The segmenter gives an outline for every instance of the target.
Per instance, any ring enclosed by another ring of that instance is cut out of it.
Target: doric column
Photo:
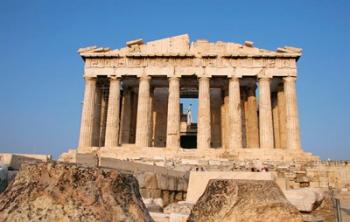
[[[277,148],[281,148],[280,135],[279,117],[278,100],[277,94],[278,93],[274,92],[272,94],[272,111],[273,119],[274,137],[274,147]]]
[[[104,141],[105,141],[106,126],[108,106],[107,101],[108,101],[107,96],[108,96],[105,90],[102,89],[101,102],[101,107],[100,124],[100,132],[99,145],[100,147],[104,147],[105,145]]]
[[[271,99],[270,82],[270,78],[269,78],[264,77],[259,79],[259,114],[260,144],[260,148],[273,148],[274,144],[273,133],[272,112],[271,105]]]
[[[211,88],[210,91],[210,99],[211,121],[210,119],[211,125],[211,147],[214,148],[218,148],[222,146],[221,143],[221,136],[222,132],[221,129],[220,106],[222,102],[221,99],[222,101],[221,89],[219,88]]]
[[[231,77],[229,81],[229,113],[228,111],[229,117],[229,145],[230,149],[233,149],[242,148],[242,125],[241,106],[240,89],[240,85],[239,78],[235,77]]]
[[[149,127],[148,130],[148,147],[152,147],[154,146],[153,135],[153,119],[154,115],[153,109],[154,91],[154,87],[150,87],[149,105],[148,108],[148,118],[147,122]]]
[[[150,120],[149,116],[150,96],[150,79],[152,79],[148,76],[144,76],[140,78],[139,83],[138,102],[136,126],[136,145],[140,147],[147,147],[149,144],[149,129],[150,129],[148,120],[149,121]]]
[[[283,79],[284,81],[285,103],[286,107],[286,125],[287,145],[287,149],[300,150],[301,148],[300,133],[299,120],[297,103],[295,82],[296,78],[294,77],[286,77]]]
[[[102,87],[100,82],[99,84],[98,80],[96,84],[95,94],[94,98],[95,98],[94,104],[93,119],[93,131],[92,145],[90,146],[97,147],[99,146],[100,136],[101,131],[100,126],[101,107],[102,93]]]
[[[94,115],[95,104],[96,82],[96,78],[94,77],[85,77],[85,87],[84,98],[82,114],[81,121],[80,134],[79,143],[79,147],[88,147],[92,146],[93,135]]]
[[[106,129],[105,146],[108,147],[114,147],[118,146],[119,125],[120,99],[120,79],[111,76],[110,81],[109,96],[108,103],[107,118]]]
[[[278,86],[277,98],[278,102],[277,101],[278,106],[279,120],[280,138],[280,142],[281,148],[285,149],[286,147],[287,140],[286,137],[286,109],[285,100],[284,89],[283,84]]]
[[[178,77],[170,77],[169,80],[169,84],[168,105],[167,126],[167,133],[166,146],[168,147],[175,148],[179,148],[180,146],[180,82]]]
[[[241,87],[240,91],[241,101],[241,110],[242,134],[242,148],[247,148],[247,117],[246,113],[247,105],[247,96],[246,89],[245,87]]]
[[[198,107],[198,121],[197,142],[197,149],[206,149],[210,148],[211,139],[211,135],[210,112],[210,86],[209,81],[210,81],[208,77],[200,77],[199,80],[199,86]]]
[[[257,108],[256,95],[255,90],[256,92],[256,84],[254,81],[254,84],[249,85],[247,88],[247,101],[246,106],[247,104],[246,111],[246,118],[247,120],[246,125],[247,143],[247,147],[250,148],[258,148],[259,146],[259,136],[258,117]]]
[[[228,134],[229,130],[228,125],[228,94],[227,89],[223,89],[222,93],[223,95],[222,103],[221,108],[221,127],[222,131],[221,138],[221,143],[223,148],[227,149],[229,148],[228,139]]]
[[[130,138],[131,118],[131,93],[132,93],[130,88],[124,88],[122,104],[121,126],[120,135],[120,142],[121,144],[126,143],[126,144],[130,143]]]

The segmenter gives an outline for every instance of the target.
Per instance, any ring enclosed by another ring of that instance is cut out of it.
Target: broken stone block
[[[324,195],[322,191],[317,189],[307,188],[299,188],[301,189],[285,190],[283,192],[286,197],[290,203],[297,207],[299,211],[304,212],[310,212],[315,209],[315,207],[319,205],[320,202],[322,202]]]
[[[298,209],[288,202],[280,189],[274,181],[235,180],[231,180],[218,179],[214,180],[210,180],[208,185],[203,195],[202,195],[194,206],[188,219],[188,222],[229,222],[233,221],[266,222],[279,222],[283,221],[294,222],[303,222],[302,216],[299,212]]]

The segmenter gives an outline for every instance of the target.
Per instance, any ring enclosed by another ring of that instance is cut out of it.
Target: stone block
[[[167,214],[156,212],[150,212],[150,216],[152,217],[155,222],[169,222],[169,214]]]
[[[186,192],[187,190],[188,185],[188,181],[184,178],[178,178],[177,187],[176,191],[177,190],[178,191],[182,191]]]
[[[322,188],[328,188],[329,187],[329,183],[324,181],[320,181],[319,183],[319,187]]]
[[[272,173],[270,172],[227,172],[213,171],[201,172],[191,171],[190,176],[187,193],[186,201],[195,203],[198,199],[203,193],[210,179],[241,179],[264,180],[273,180],[275,179]]]
[[[19,170],[20,167],[22,163],[44,162],[46,162],[49,160],[51,160],[51,156],[50,155],[30,154],[25,154],[5,153],[0,153],[0,162],[5,165],[11,170]]]
[[[163,190],[161,193],[161,197],[164,203],[164,206],[168,205],[170,202],[170,191],[166,190]]]
[[[319,188],[320,187],[320,183],[318,181],[316,182],[310,182],[310,187],[313,188]]]
[[[161,174],[157,174],[156,177],[158,185],[157,185],[159,189],[164,190],[168,190],[168,177],[165,175]]]
[[[205,192],[194,205],[187,222],[207,221],[218,222],[240,221],[255,222],[261,221],[268,222],[279,222],[283,221],[294,222],[303,222],[302,217],[297,208],[288,202],[280,189],[274,181],[264,180],[245,180],[223,179],[212,179],[209,183]]]
[[[184,201],[180,201],[178,202],[172,203],[165,207],[164,209],[164,213],[170,214],[173,213],[178,213],[186,215],[189,215],[194,205],[195,204]]]
[[[161,198],[162,194],[161,196],[161,190],[153,189],[147,189],[141,188],[140,191],[141,196],[144,198],[150,198],[154,199],[157,198]]]
[[[195,159],[183,159],[181,160],[182,164],[186,165],[184,164],[191,165],[199,165],[199,160]]]
[[[283,190],[287,189],[287,185],[286,180],[285,178],[277,177],[275,181],[278,186]]]
[[[176,213],[171,213],[169,218],[169,222],[186,222],[189,216],[189,215],[180,214]]]
[[[314,209],[317,204],[317,203],[322,201],[324,196],[321,191],[315,189],[303,188],[299,188],[301,189],[285,190],[283,192],[287,199],[289,201],[295,206],[297,207],[299,211],[304,212],[310,212]]]
[[[98,158],[96,154],[92,153],[76,153],[76,163],[85,166],[92,167],[96,167],[98,164]]]
[[[139,183],[139,187],[141,188],[150,189],[159,189],[156,175],[154,173],[150,172],[144,172],[140,173],[134,174],[137,179]]]
[[[176,192],[174,199],[175,202],[182,201],[183,201],[183,197],[182,192]]]
[[[168,190],[175,191],[177,188],[177,179],[176,177],[168,176]]]

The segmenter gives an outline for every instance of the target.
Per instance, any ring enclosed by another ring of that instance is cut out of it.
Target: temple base
[[[208,149],[186,149],[145,147],[127,146],[123,146],[121,147],[104,147],[100,148],[96,147],[81,147],[76,150],[71,150],[67,153],[62,154],[60,158],[61,161],[75,162],[75,156],[77,153],[84,154],[95,154],[99,158],[112,158],[124,160],[132,160],[140,162],[148,162],[154,159],[173,160],[179,159],[202,160],[236,160],[240,161],[249,160],[278,161],[317,161],[321,159],[319,157],[307,152],[281,149],[271,149],[249,148],[244,148],[232,150],[228,150],[220,148],[216,149],[212,148]]]

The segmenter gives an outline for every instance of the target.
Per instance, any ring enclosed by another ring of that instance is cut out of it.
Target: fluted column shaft
[[[131,118],[131,93],[132,93],[130,88],[125,88],[124,91],[123,96],[121,122],[120,143],[130,143],[130,138]]]
[[[222,130],[221,139],[222,147],[225,147],[223,148],[228,149],[229,148],[228,139],[229,126],[228,125],[228,90],[226,89],[224,89],[222,93],[223,95],[222,103],[221,108],[221,126]]]
[[[150,117],[149,119],[150,93],[150,78],[149,76],[145,76],[140,78],[139,82],[138,103],[137,113],[136,132],[136,145],[142,147],[147,147],[149,144],[149,131],[150,129],[149,124]]]
[[[274,137],[274,147],[277,148],[281,148],[280,131],[280,127],[279,122],[280,124],[279,117],[279,112],[278,101],[278,97],[276,92],[275,92],[273,93],[272,94],[272,113],[273,119]]]
[[[88,147],[92,146],[93,135],[94,115],[95,104],[96,82],[96,78],[94,77],[85,77],[85,87],[84,98],[82,114],[81,121],[80,134],[79,143],[79,147]]]
[[[169,80],[169,86],[168,105],[167,126],[167,134],[166,145],[167,147],[178,148],[180,147],[180,82],[178,77],[171,77]]]
[[[119,138],[119,129],[120,123],[119,125],[120,120],[119,116],[120,108],[120,79],[119,79],[115,77],[111,77],[110,80],[109,97],[108,102],[107,119],[106,128],[105,147],[113,147],[118,146]]]
[[[229,117],[229,145],[230,149],[233,149],[242,148],[242,125],[241,106],[240,91],[240,87],[239,78],[233,77],[229,79],[229,113],[228,111]]]
[[[210,148],[211,136],[210,110],[210,89],[209,78],[207,77],[200,77],[199,80],[199,88],[198,109],[198,122],[197,143],[197,148],[200,149],[205,149]]]
[[[247,100],[246,117],[247,121],[246,125],[247,141],[247,147],[250,148],[258,148],[259,146],[259,136],[258,117],[257,110],[256,95],[255,91],[256,89],[256,85],[255,83],[252,85],[247,87]]]
[[[297,103],[296,92],[296,88],[295,84],[296,78],[294,77],[285,77],[284,80],[285,103],[286,107],[286,127],[287,145],[287,149],[297,150],[301,150],[300,131],[299,120]]]
[[[271,100],[270,79],[268,78],[260,78],[259,81],[259,122],[260,144],[260,148],[273,148],[274,144],[273,131],[272,112],[271,105]]]
[[[279,125],[280,141],[281,148],[285,149],[286,147],[287,140],[286,137],[286,109],[285,100],[284,87],[280,85],[278,88],[277,96],[277,100],[279,117],[278,116],[279,121]]]

